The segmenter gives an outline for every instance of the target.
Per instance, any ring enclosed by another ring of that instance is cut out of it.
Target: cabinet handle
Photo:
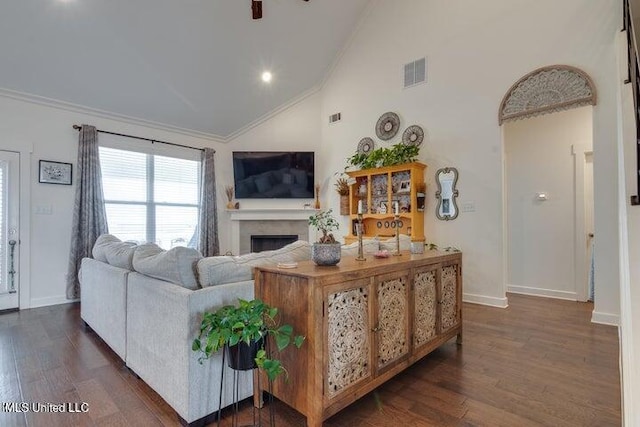
[[[377,326],[375,327],[370,331],[374,332],[378,332],[382,329],[381,328]]]

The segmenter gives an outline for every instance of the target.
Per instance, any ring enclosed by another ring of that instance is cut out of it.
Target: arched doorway
[[[501,103],[498,118],[503,132],[504,164],[504,215],[503,228],[506,238],[505,253],[506,279],[506,291],[582,301],[589,299],[590,248],[594,240],[588,235],[593,233],[589,223],[593,206],[591,199],[593,180],[590,174],[592,147],[592,106],[596,104],[596,92],[592,81],[587,74],[577,68],[565,65],[555,65],[537,69],[518,80],[507,92]],[[563,113],[546,116],[557,111]]]

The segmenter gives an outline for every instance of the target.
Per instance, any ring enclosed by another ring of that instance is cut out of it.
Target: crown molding
[[[0,88],[0,97],[3,97],[48,107],[55,108],[96,117],[118,121],[126,123],[179,134],[191,137],[203,139],[210,141],[221,143],[227,142],[228,138],[213,134],[179,127],[148,120],[107,111],[40,96],[16,91],[4,88]]]

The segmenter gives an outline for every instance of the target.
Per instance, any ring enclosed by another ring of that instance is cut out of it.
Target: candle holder
[[[400,243],[399,222],[399,215],[397,212],[394,216],[394,225],[396,233],[395,237],[396,239],[396,249],[394,253],[392,254],[395,256],[401,256],[400,249]]]
[[[357,217],[357,223],[356,228],[358,239],[358,254],[356,258],[357,261],[364,261],[367,259],[364,257],[363,250],[363,245],[362,226],[363,214],[358,212]]]

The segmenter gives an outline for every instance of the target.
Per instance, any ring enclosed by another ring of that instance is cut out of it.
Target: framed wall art
[[[39,182],[42,183],[53,184],[68,185],[72,184],[72,163],[54,162],[56,161],[39,160]]]

